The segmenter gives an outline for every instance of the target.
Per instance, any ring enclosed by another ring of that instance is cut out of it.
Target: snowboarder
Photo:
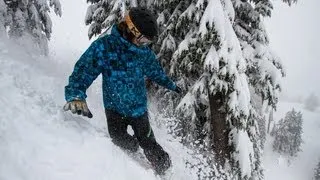
[[[65,88],[65,98],[67,102],[63,109],[67,111],[92,118],[92,115],[86,103],[86,90],[99,75],[102,74],[103,82],[103,98],[107,120],[108,130],[114,144],[130,152],[136,152],[140,145],[143,150],[147,158],[158,174],[163,174],[171,165],[171,161],[169,156],[157,142],[149,123],[147,108],[147,95],[145,81],[146,77],[165,87],[178,93],[182,90],[165,74],[153,51],[148,46],[157,39],[158,30],[158,26],[155,18],[149,10],[142,8],[131,8],[128,13],[120,23],[113,25],[111,32],[96,39],[80,58],[75,65],[74,70],[69,79],[69,83]],[[129,135],[127,131],[128,125],[132,126],[134,132],[134,136]]]

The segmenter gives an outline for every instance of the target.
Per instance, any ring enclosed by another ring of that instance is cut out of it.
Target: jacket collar
[[[118,38],[122,45],[126,46],[128,49],[129,50],[133,52],[142,53],[147,53],[151,50],[150,49],[149,47],[139,47],[125,39],[126,38],[123,38],[116,26],[117,25],[113,25],[111,32],[111,35],[116,36],[114,37]]]

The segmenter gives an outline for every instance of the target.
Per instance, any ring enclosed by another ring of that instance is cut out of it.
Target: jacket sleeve
[[[99,47],[100,49],[102,44],[99,44],[99,40],[95,40],[97,41],[93,42],[76,63],[73,71],[69,78],[69,82],[67,86],[65,86],[65,98],[67,102],[69,102],[75,99],[79,99],[83,100],[87,97],[86,92],[87,89],[98,76],[102,71],[102,67],[103,67],[101,60],[101,58],[98,58],[98,54],[102,54],[99,51]]]
[[[153,53],[152,53],[147,61],[148,61],[147,65],[145,69],[145,75],[150,79],[160,85],[166,88],[171,90],[175,90],[176,89],[176,85],[165,73],[163,69],[160,64],[160,63],[157,59],[155,54]]]

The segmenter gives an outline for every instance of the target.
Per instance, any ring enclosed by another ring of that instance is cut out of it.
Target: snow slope
[[[143,168],[118,148],[113,145],[108,136],[101,96],[101,83],[99,78],[88,91],[88,103],[94,115],[94,119],[88,119],[66,113],[61,111],[64,100],[63,90],[73,66],[72,62],[66,62],[55,60],[56,56],[49,58],[42,58],[34,57],[18,47],[1,39],[0,44],[0,158],[0,180],[68,180],[72,179],[83,180],[95,179],[96,180],[120,179],[149,180],[156,179],[151,171]],[[298,157],[290,164],[276,153],[272,152],[272,138],[268,137],[265,149],[264,160],[266,180],[312,180],[313,170],[320,157],[320,143],[318,139],[320,130],[320,113],[304,110],[301,104],[281,102],[275,116],[275,121],[284,117],[286,112],[294,108],[303,113],[304,122],[303,127],[303,137],[304,143]],[[159,142],[171,155],[174,166],[174,173],[171,179],[178,180],[196,179],[196,175],[187,171],[185,167],[185,159],[192,159],[184,148],[167,134],[164,124],[165,120],[160,117],[151,102],[150,108],[151,112],[151,122]],[[71,54],[64,59],[76,59],[79,54]]]
[[[98,180],[116,179],[118,180],[125,179],[149,180],[156,179],[151,170],[144,169],[122,151],[113,145],[108,137],[99,88],[99,80],[90,88],[88,102],[94,114],[94,118],[90,120],[61,111],[64,100],[63,90],[70,70],[66,62],[67,68],[49,58],[39,58],[33,57],[12,44],[0,40],[0,107],[1,111],[0,116],[0,180],[68,180],[72,179],[83,180],[93,179]],[[183,167],[174,171],[173,179],[188,179],[188,174],[184,170],[182,149],[177,143],[169,141],[164,129],[155,127],[155,135],[162,138],[159,141],[170,153],[173,158],[174,167]]]
[[[100,78],[88,89],[88,103],[94,115],[94,119],[87,119],[60,111],[64,102],[63,90],[68,76],[72,69],[73,64],[69,62],[56,61],[55,59],[34,57],[18,47],[8,42],[0,41],[0,156],[0,180],[68,180],[72,179],[83,180],[95,179],[99,180],[118,179],[149,180],[156,179],[151,171],[143,168],[118,148],[113,145],[108,136],[101,97]],[[266,180],[312,180],[313,170],[320,157],[320,143],[318,139],[320,130],[320,113],[304,110],[301,104],[281,102],[275,116],[275,121],[284,117],[286,112],[294,108],[303,113],[304,122],[303,129],[303,137],[304,143],[298,157],[289,165],[284,158],[280,157],[277,153],[272,152],[272,138],[268,137],[265,150],[264,159]],[[173,140],[167,133],[163,125],[164,120],[158,115],[151,102],[151,122],[159,142],[169,153],[173,159],[174,173],[171,179],[178,180],[196,179],[196,174],[185,171],[185,159],[192,159],[181,145]],[[71,54],[65,59],[76,59],[77,54]]]
[[[75,62],[90,43],[87,38],[87,29],[83,21],[87,5],[85,1],[67,0],[62,0],[63,18],[52,16],[54,24],[52,38],[50,42],[50,58],[42,58],[34,57],[18,47],[0,39],[0,165],[0,180],[127,180],[149,180],[156,179],[151,171],[143,168],[112,144],[108,136],[102,100],[99,77],[88,91],[88,104],[94,115],[94,119],[88,119],[62,112],[61,109],[64,103],[64,87]],[[304,120],[303,151],[288,167],[287,161],[276,153],[272,152],[272,138],[268,137],[265,149],[264,160],[265,174],[266,180],[311,180],[313,175],[313,169],[320,157],[320,142],[318,138],[320,133],[320,114],[307,111],[299,104],[281,102],[274,119],[279,120],[293,107],[302,111]],[[157,114],[151,103],[151,122],[159,142],[169,153],[173,160],[175,171],[171,179],[176,180],[189,180],[196,179],[196,175],[187,171],[184,164],[186,159],[192,159],[181,145],[173,140],[167,133],[163,125],[164,120]],[[78,3],[75,9],[74,3]]]
[[[298,111],[302,111],[303,123],[303,133],[302,138],[304,142],[302,145],[302,152],[298,152],[298,157],[289,163],[288,163],[286,158],[280,156],[279,154],[272,151],[272,144],[273,138],[269,136],[266,143],[265,150],[264,158],[265,174],[267,180],[275,180],[279,179],[284,180],[313,180],[314,170],[320,159],[320,143],[319,139],[320,131],[320,112],[311,112],[304,109],[302,104],[285,102],[280,102],[278,109],[274,116],[274,120],[277,121],[285,117],[285,114],[293,108]]]

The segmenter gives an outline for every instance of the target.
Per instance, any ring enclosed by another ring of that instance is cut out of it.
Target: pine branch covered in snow
[[[273,150],[278,152],[281,154],[286,155],[290,157],[296,157],[297,153],[301,151],[301,145],[303,142],[301,135],[302,135],[302,116],[301,112],[297,112],[293,109],[292,111],[287,112],[287,113],[284,119],[281,119],[275,127],[272,133],[275,139],[273,143]]]
[[[61,16],[61,5],[59,0],[36,0],[32,1],[18,0],[5,0],[7,8],[7,15],[8,20],[6,25],[9,29],[8,33],[9,37],[26,46],[30,45],[26,43],[32,42],[37,50],[42,54],[48,54],[48,41],[50,38],[52,31],[52,23],[51,19],[49,15],[51,7],[57,15]]]
[[[59,0],[50,0],[49,3],[50,7],[53,7],[54,9],[55,14],[61,16],[62,16],[62,12],[61,5]]]
[[[265,28],[262,19],[265,16],[271,16],[271,11],[273,8],[272,3],[268,0],[255,0],[256,5],[254,8],[250,2],[235,0],[234,4],[237,14],[234,25],[235,32],[240,40],[243,51],[243,55],[247,63],[247,68],[246,73],[249,78],[250,86],[254,88],[255,92],[262,98],[262,101],[267,101],[269,105],[275,108],[278,100],[281,89],[280,80],[285,74],[284,70],[279,58],[272,51],[269,46],[269,39]]]
[[[130,7],[144,6],[145,7],[149,5],[153,1],[141,0],[143,1],[131,0],[87,0],[88,3],[90,3],[89,7],[87,8],[87,12],[85,17],[85,21],[86,25],[90,25],[88,32],[89,39],[102,33],[103,30],[107,29],[122,19],[127,11]]]

